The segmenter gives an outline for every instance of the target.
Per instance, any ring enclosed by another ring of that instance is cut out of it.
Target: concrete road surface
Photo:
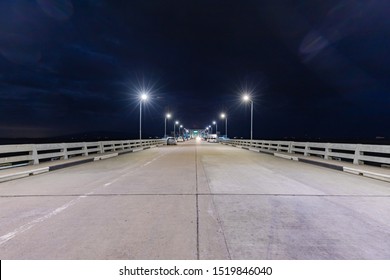
[[[151,149],[98,162],[89,163],[44,174],[0,184],[0,259],[390,259],[390,184],[337,171],[213,143],[190,141],[178,145]]]

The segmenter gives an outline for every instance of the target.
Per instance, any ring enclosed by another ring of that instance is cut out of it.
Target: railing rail
[[[348,161],[354,164],[361,164],[390,165],[390,145],[351,144],[345,143],[327,143],[305,142],[279,141],[257,140],[244,140],[233,139],[229,140],[222,140],[221,143],[245,147],[251,147],[263,152],[280,152],[284,153],[318,157],[328,160]]]
[[[165,140],[161,139],[143,139],[141,140],[127,140],[111,141],[89,142],[65,143],[30,144],[10,145],[0,145],[0,168],[9,168],[23,165],[38,164],[47,161],[52,161],[60,159],[67,159],[80,156],[88,156],[94,154],[103,154],[111,152],[131,151],[131,150],[139,148],[165,144]]]

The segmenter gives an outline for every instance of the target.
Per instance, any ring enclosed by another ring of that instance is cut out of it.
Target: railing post
[[[328,143],[325,144],[325,149],[324,158],[325,160],[329,160],[329,156],[330,148],[329,149],[330,144]]]
[[[67,148],[67,144],[66,143],[62,143],[63,150],[62,151],[63,155],[63,159],[68,159]]]
[[[103,142],[99,142],[100,154],[103,154],[104,152],[104,146]]]
[[[361,150],[362,146],[361,144],[357,144],[356,147],[354,155],[353,164],[362,165],[364,164],[364,162],[360,160],[360,156],[364,154],[363,153]]]
[[[84,156],[88,156],[88,150],[86,142],[83,142],[83,144]]]
[[[33,160],[32,162],[34,165],[39,164],[38,152],[37,151],[36,145],[32,145],[32,149],[31,153]]]
[[[309,152],[309,145],[307,141],[305,144],[304,156],[308,156]]]
[[[288,153],[292,154],[293,153],[292,149],[293,147],[293,143],[295,142],[289,142],[288,151]]]

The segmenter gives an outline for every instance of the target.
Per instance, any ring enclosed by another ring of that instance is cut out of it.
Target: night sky
[[[251,92],[254,102],[254,139],[374,139],[378,137],[390,138],[390,0],[351,0],[265,1],[253,0],[187,0],[0,0],[0,138],[39,138],[77,134],[110,137],[137,138],[139,129],[139,90],[150,90],[151,97],[145,105],[142,121],[144,138],[164,135],[164,114],[169,112],[187,128],[203,128],[214,120],[218,120],[218,130],[224,135],[224,122],[218,117],[222,111],[228,113],[228,136],[250,138],[250,105],[241,101],[241,92]],[[173,130],[173,119],[168,121],[168,131]]]

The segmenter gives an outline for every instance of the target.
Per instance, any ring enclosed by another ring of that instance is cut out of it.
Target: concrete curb
[[[354,168],[347,167],[343,167],[343,171],[349,173],[362,176],[368,177],[374,179],[390,182],[390,175],[378,173]]]
[[[15,171],[15,173],[8,174],[4,175],[0,175],[0,183],[13,180],[27,177],[44,173],[61,169],[76,166],[78,165],[96,161],[107,159],[121,155],[141,151],[152,148],[157,147],[156,145],[149,147],[145,147],[119,152],[113,153],[109,153],[93,157],[86,159],[81,159],[76,161],[70,162],[65,162],[57,164],[50,166],[39,168],[33,168],[28,170],[22,171]]]
[[[222,144],[231,146],[247,150],[266,154],[275,156],[284,159],[297,161],[322,167],[331,169],[344,172],[351,174],[367,177],[373,179],[390,182],[390,175],[376,172],[369,171],[362,169],[357,166],[357,168],[353,168],[328,162],[321,162],[316,160],[312,160],[307,158],[303,158],[295,155],[286,154],[282,154],[277,152],[263,151],[259,149],[248,147],[241,146],[237,146],[232,144],[224,143],[220,143]]]
[[[310,164],[315,165],[322,167],[323,167],[340,171],[344,171],[343,166],[335,165],[328,163],[314,161],[307,159],[298,158],[298,161],[301,162]]]
[[[3,182],[16,179],[22,178],[34,175],[45,173],[50,171],[49,167],[45,167],[41,168],[37,168],[29,170],[19,172],[11,173],[13,174],[1,175],[0,178],[0,183]]]

